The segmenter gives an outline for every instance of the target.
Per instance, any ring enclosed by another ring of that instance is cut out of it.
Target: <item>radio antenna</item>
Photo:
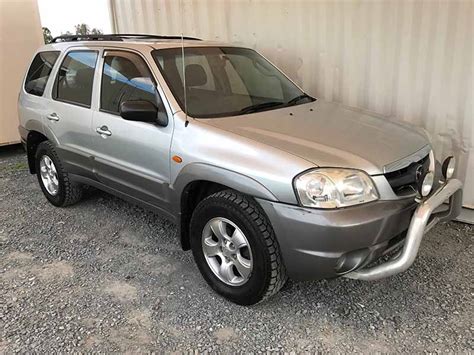
[[[183,82],[184,100],[185,122],[185,127],[187,127],[189,123],[187,112],[187,97],[186,80],[185,61],[184,40],[184,23],[183,21],[184,17],[184,13],[183,0],[180,0],[179,3],[180,7],[181,23],[181,41],[182,63]]]

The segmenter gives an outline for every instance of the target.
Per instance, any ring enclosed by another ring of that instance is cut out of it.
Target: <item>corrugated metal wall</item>
[[[458,176],[466,182],[464,201],[465,206],[474,207],[473,43],[473,1],[356,1],[265,1],[237,0],[231,1],[207,0],[110,0],[113,24],[117,32],[126,32],[189,35],[208,39],[238,43],[257,49],[282,69],[308,92],[318,97],[377,112],[382,115],[410,122],[424,127],[431,133],[439,158],[454,153],[458,159],[459,167]]]

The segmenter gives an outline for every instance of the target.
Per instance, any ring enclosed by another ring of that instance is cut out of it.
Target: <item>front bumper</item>
[[[456,179],[452,179],[442,186],[433,194],[428,198],[420,203],[414,213],[410,223],[402,250],[391,260],[376,266],[369,268],[360,269],[349,273],[344,276],[349,278],[369,281],[376,280],[397,274],[406,270],[412,265],[417,255],[420,244],[424,234],[430,230],[436,223],[452,219],[459,215],[462,202],[462,183]],[[449,204],[447,209],[439,212],[434,212],[449,198]]]
[[[438,222],[448,220],[457,216],[461,210],[462,186],[459,180],[454,179],[443,185],[427,199],[419,204],[412,199],[388,201],[379,201],[349,208],[326,210],[306,208],[257,199],[269,218],[277,237],[288,274],[293,280],[311,280],[335,277],[343,275],[354,278],[369,280],[385,277],[405,270],[413,263],[423,234]],[[371,262],[386,252],[403,243],[405,239],[404,248],[400,260],[394,264],[386,263],[371,269],[363,269]],[[438,213],[433,212],[449,198],[450,202],[448,210]]]

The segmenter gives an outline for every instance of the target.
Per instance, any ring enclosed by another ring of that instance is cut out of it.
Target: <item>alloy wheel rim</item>
[[[205,259],[214,275],[227,285],[238,286],[245,284],[250,278],[253,266],[252,252],[248,241],[245,235],[239,227],[231,221],[222,217],[216,217],[207,222],[202,233],[202,247]]]
[[[40,174],[42,182],[48,193],[53,196],[57,195],[59,190],[59,184],[57,171],[55,166],[53,162],[47,155],[43,155],[40,160]]]

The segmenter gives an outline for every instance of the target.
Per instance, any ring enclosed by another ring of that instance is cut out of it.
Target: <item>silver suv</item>
[[[341,276],[364,280],[375,280],[402,272],[414,262],[424,233],[437,223],[457,216],[460,210],[462,189],[460,181],[453,178],[455,163],[451,156],[441,164],[436,162],[428,136],[420,129],[311,97],[256,51],[239,46],[203,41],[193,38],[139,35],[61,36],[37,52],[26,75],[19,97],[20,134],[27,153],[30,172],[36,174],[44,195],[55,206],[66,206],[79,201],[84,185],[93,186],[153,210],[177,224],[183,250],[191,249],[200,272],[214,290],[235,303],[246,305],[257,303],[278,292],[289,277],[298,280],[320,279]],[[374,266],[376,260],[388,253],[392,256]]]

